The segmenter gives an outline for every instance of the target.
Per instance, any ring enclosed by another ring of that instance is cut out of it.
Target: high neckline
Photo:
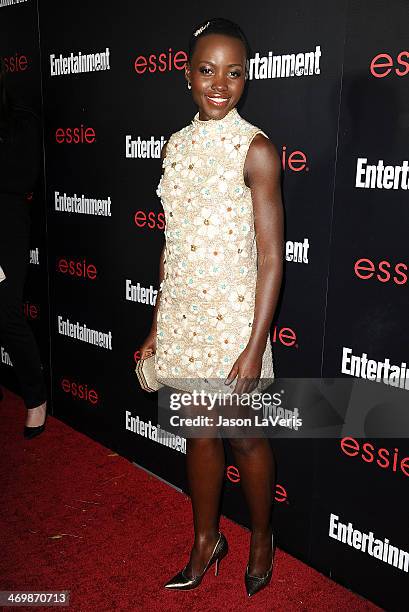
[[[219,128],[233,125],[240,117],[236,107],[234,107],[221,119],[213,119],[203,120],[199,119],[199,111],[197,112],[192,120],[192,125],[195,127],[203,127],[211,129],[214,128]]]

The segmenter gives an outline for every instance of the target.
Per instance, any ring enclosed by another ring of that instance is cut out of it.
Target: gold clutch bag
[[[140,384],[143,390],[150,392],[156,391],[164,386],[156,379],[155,362],[155,354],[154,354],[144,359],[139,359],[136,365],[135,370]]]

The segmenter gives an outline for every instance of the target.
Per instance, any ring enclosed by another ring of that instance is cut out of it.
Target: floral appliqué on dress
[[[164,209],[166,246],[163,283],[157,319],[156,375],[159,381],[179,389],[189,391],[197,388],[197,379],[207,383],[210,378],[213,391],[215,379],[220,383],[219,389],[229,390],[223,383],[235,361],[246,346],[250,336],[254,314],[257,273],[257,253],[251,192],[244,182],[243,171],[248,149],[255,135],[264,132],[242,118],[235,107],[221,120],[199,120],[198,112],[189,125],[170,136],[163,165],[164,171],[156,190]],[[263,356],[261,378],[274,379],[271,345],[268,339]]]

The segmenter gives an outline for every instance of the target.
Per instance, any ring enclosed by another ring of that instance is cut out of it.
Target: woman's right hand
[[[157,337],[156,330],[152,329],[141,345],[139,349],[141,359],[144,359],[150,356],[156,352],[156,341]]]

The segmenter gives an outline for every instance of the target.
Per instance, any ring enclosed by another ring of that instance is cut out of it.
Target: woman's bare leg
[[[251,525],[252,530],[250,546],[249,567],[249,573],[255,575],[262,575],[270,568],[272,557],[272,505],[276,472],[274,456],[267,438],[230,438],[229,441],[232,447],[239,472],[242,488],[250,511]]]
[[[192,507],[194,528],[194,543],[187,568],[185,574],[190,577],[202,573],[218,539],[219,525],[219,508],[221,491],[224,477],[225,461],[223,444],[220,437],[212,438],[187,438],[187,473]]]

